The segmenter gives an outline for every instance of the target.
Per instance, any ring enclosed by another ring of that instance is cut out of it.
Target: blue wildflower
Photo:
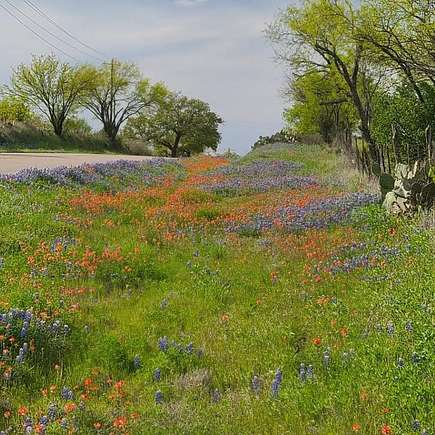
[[[153,373],[153,379],[157,382],[159,382],[161,379],[161,372],[160,368],[156,368]]]
[[[395,330],[393,322],[390,321],[387,323],[387,327],[386,327],[388,335],[392,336],[394,334]]]
[[[136,370],[140,369],[142,365],[140,356],[139,355],[135,355],[134,359],[133,360],[133,365]]]
[[[166,336],[164,337],[159,338],[158,343],[159,349],[164,352],[167,352],[169,348],[169,342],[167,337]]]
[[[64,386],[61,391],[61,395],[62,399],[67,400],[73,400],[74,398],[74,396],[73,391],[65,386]]]
[[[420,420],[415,419],[411,424],[411,427],[414,432],[416,432],[420,431],[421,427],[421,425],[419,421]]]
[[[411,333],[412,331],[413,333],[413,325],[411,321],[407,321],[405,327],[406,331]]]
[[[159,390],[155,393],[155,400],[156,404],[162,404],[164,401],[163,393]]]
[[[282,373],[280,369],[278,369],[275,374],[271,387],[272,397],[276,398],[278,395],[281,383],[282,383]]]
[[[251,387],[253,391],[257,396],[260,394],[262,386],[262,382],[260,378],[258,376],[254,375],[252,380],[251,383]]]

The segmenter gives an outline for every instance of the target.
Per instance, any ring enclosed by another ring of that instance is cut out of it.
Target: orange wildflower
[[[340,328],[339,332],[342,337],[347,337],[349,331],[347,327],[342,327],[344,328]]]
[[[18,415],[23,416],[27,415],[28,412],[28,408],[24,406],[21,406],[18,410]]]
[[[316,337],[312,339],[312,343],[316,346],[320,346],[320,345],[322,341],[320,337]]]
[[[117,428],[122,428],[126,426],[127,424],[127,418],[124,416],[119,416],[121,417],[117,417],[113,422],[113,426]]]
[[[73,412],[77,409],[77,405],[73,402],[70,402],[66,404],[65,403],[64,410],[67,413]]]
[[[393,433],[391,427],[388,425],[384,425],[381,429],[381,434],[384,435],[391,435]]]
[[[352,426],[352,431],[356,432],[360,431],[361,427],[361,425],[357,423],[354,423]]]

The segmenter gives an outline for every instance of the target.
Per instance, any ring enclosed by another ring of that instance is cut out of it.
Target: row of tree
[[[276,21],[268,28],[268,36],[275,45],[278,59],[288,65],[290,71],[287,92],[292,104],[285,114],[288,124],[299,133],[320,133],[328,143],[344,132],[359,130],[368,147],[371,159],[379,162],[381,147],[391,146],[392,138],[397,141],[396,146],[414,147],[414,154],[420,154],[421,148],[427,144],[427,127],[431,126],[435,132],[435,3],[431,0],[362,0],[357,7],[351,0],[305,0],[301,7],[290,7],[280,13]]]
[[[119,135],[122,128],[126,136],[146,142],[174,157],[181,153],[188,154],[200,152],[207,148],[216,150],[221,138],[219,129],[222,119],[211,110],[208,104],[200,100],[188,98],[177,93],[169,91],[163,83],[154,83],[143,77],[137,65],[113,60],[98,67],[87,65],[74,66],[61,61],[53,55],[34,57],[30,65],[21,65],[14,70],[10,85],[3,89],[4,98],[0,103],[0,115],[5,121],[9,117],[22,121],[26,120],[31,110],[41,114],[50,124],[55,134],[62,137],[68,124],[77,121],[76,114],[80,111],[87,110],[100,122],[110,145],[120,148]]]

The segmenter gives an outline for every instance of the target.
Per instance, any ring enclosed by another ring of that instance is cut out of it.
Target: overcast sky
[[[279,10],[289,4],[290,0],[72,0],[30,0],[59,24],[83,41],[110,57],[136,62],[146,76],[155,81],[164,81],[169,88],[207,101],[225,120],[221,150],[230,148],[240,153],[247,152],[259,135],[271,134],[282,127],[282,112],[284,103],[278,93],[283,82],[284,70],[273,62],[273,51],[263,34],[266,23],[270,22]],[[22,62],[29,62],[31,55],[54,51],[7,13],[4,9],[0,8],[0,82],[7,83],[13,67]],[[73,45],[80,46],[39,15],[23,0],[0,0],[0,4],[6,7],[48,40],[81,61],[96,62],[96,60],[56,40],[18,13],[11,4]]]

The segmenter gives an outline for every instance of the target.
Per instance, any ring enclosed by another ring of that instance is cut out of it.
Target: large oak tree
[[[167,152],[172,158],[183,154],[187,155],[199,153],[208,148],[216,150],[221,138],[219,127],[223,122],[221,118],[211,110],[208,104],[198,99],[192,99],[172,92],[161,102],[157,111],[151,116],[146,114],[130,119],[126,128],[126,134],[132,137],[142,139]]]

